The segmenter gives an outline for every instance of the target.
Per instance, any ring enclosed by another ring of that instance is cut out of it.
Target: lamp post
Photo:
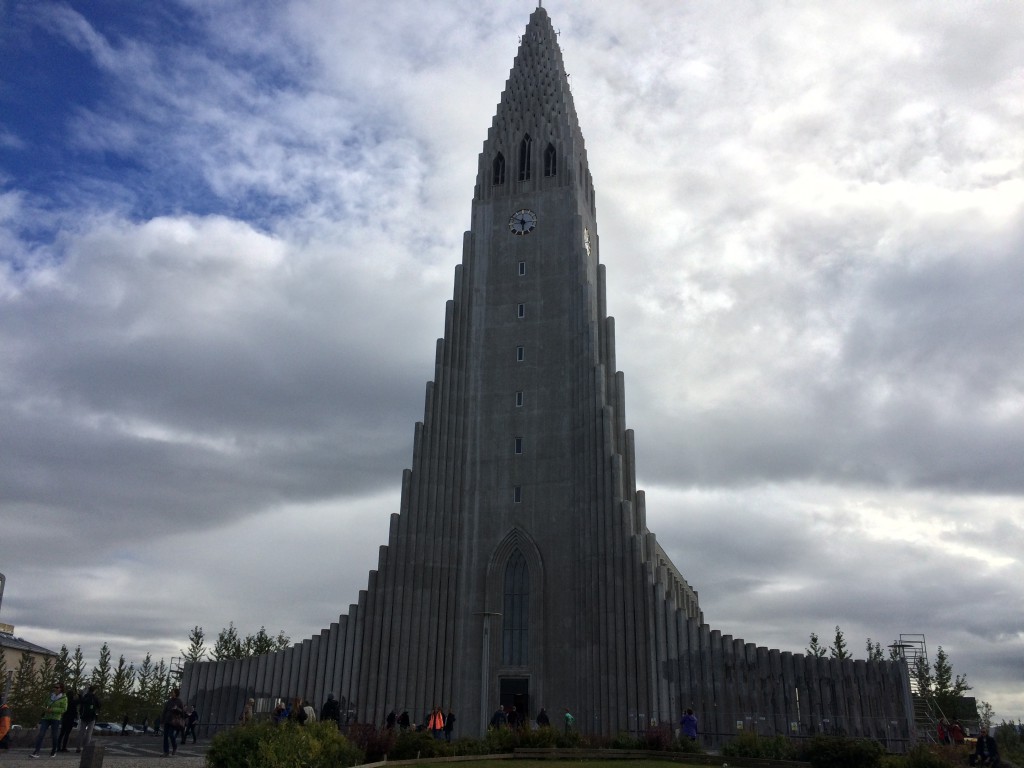
[[[490,629],[490,620],[492,616],[502,616],[501,612],[484,611],[473,614],[483,617],[482,636],[481,669],[480,688],[481,696],[480,700],[481,728],[481,734],[486,733],[488,711],[489,713],[489,655],[490,643],[489,639]]]

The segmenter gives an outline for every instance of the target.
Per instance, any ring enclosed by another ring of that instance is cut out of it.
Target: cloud
[[[10,68],[0,99],[0,401],[5,618],[33,643],[81,645],[90,658],[104,640],[131,659],[177,655],[191,627],[284,630],[296,640],[319,631],[357,599],[399,504],[399,491],[469,217],[478,156],[526,20],[524,11],[469,3],[335,3],[295,0],[285,4],[188,2],[115,14],[60,2],[16,7],[3,34]],[[695,589],[710,625],[759,644],[801,651],[812,631],[828,639],[838,623],[857,654],[868,636],[887,645],[901,632],[926,633],[1001,716],[1019,716],[1024,702],[1012,685],[1021,650],[1021,503],[1022,319],[1015,289],[1022,281],[1022,20],[1007,7],[862,4],[856,7],[741,8],[734,4],[627,3],[605,8],[567,0],[552,8],[597,188],[599,258],[608,266],[608,295],[650,527]]]

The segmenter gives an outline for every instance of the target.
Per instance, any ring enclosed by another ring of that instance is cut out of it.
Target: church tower
[[[647,569],[663,561],[677,601],[698,617],[697,599],[646,531],[642,494],[635,491],[632,433],[625,429],[622,376],[615,371],[614,327],[605,310],[604,269],[599,265],[595,194],[585,146],[555,33],[544,8],[533,12],[480,156],[469,231],[438,359],[439,368],[425,424],[438,412],[449,424],[433,426],[449,436],[443,462],[451,467],[451,504],[440,500],[439,508],[452,515],[452,594],[457,600],[455,647],[461,650],[453,681],[461,709],[483,719],[501,703],[535,715],[541,705],[556,711],[568,706],[579,718],[598,717],[613,732],[635,726],[650,694],[653,672],[647,646],[653,617],[646,608]]]
[[[851,719],[847,732],[870,734],[909,713],[905,666],[819,660],[754,646],[706,627],[695,593],[646,527],[644,493],[636,489],[633,432],[625,427],[623,375],[615,369],[614,322],[607,316],[595,193],[585,146],[554,29],[545,10],[538,6],[531,16],[479,158],[471,217],[436,353],[434,380],[427,385],[424,418],[415,428],[412,467],[403,473],[401,510],[392,516],[389,539],[356,604],[320,634],[281,652],[257,658],[186,666],[182,694],[213,722],[233,722],[243,700],[252,696],[265,713],[278,697],[300,696],[318,703],[334,692],[357,721],[381,724],[389,711],[407,710],[415,723],[436,705],[457,712],[456,736],[480,736],[497,706],[514,707],[532,720],[542,706],[556,719],[568,707],[583,733],[637,732],[654,722],[677,724],[684,707],[695,708],[707,733],[733,733],[743,718],[770,719],[772,732],[812,729],[828,716]],[[883,697],[872,719],[858,700],[862,692]]]

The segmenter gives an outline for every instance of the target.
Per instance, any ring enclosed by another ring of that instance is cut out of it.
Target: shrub
[[[212,768],[342,768],[363,762],[363,753],[346,739],[332,723],[303,726],[292,724],[273,725],[269,724],[246,725],[216,733],[207,752],[207,765]]]
[[[506,728],[489,728],[483,740],[485,754],[495,754],[512,752],[515,747],[519,746],[518,731]]]
[[[518,746],[534,748],[548,748],[557,746],[559,733],[554,729],[550,727],[545,727],[534,730],[526,731],[521,732]]]
[[[625,732],[620,732],[608,746],[613,749],[621,749],[626,750],[639,749],[643,748],[637,738]]]
[[[750,733],[742,733],[722,747],[722,755],[728,757],[744,757],[783,760],[794,760],[797,751],[790,739],[784,736],[763,737]]]
[[[393,752],[398,738],[394,729],[386,729],[378,730],[371,727],[362,727],[353,734],[358,740],[356,744],[363,751],[366,762],[376,762],[382,760]]]
[[[677,740],[671,750],[690,754],[703,754],[704,750],[696,740],[692,740],[686,737],[682,737]]]
[[[799,748],[796,758],[810,762],[813,768],[881,768],[881,760],[885,750],[877,741],[839,737],[819,736],[811,739]]]
[[[247,724],[232,729],[219,731],[214,735],[207,753],[207,761],[211,768],[249,768],[258,752],[260,741],[270,738],[269,730],[271,726],[267,724]]]
[[[566,748],[579,748],[588,745],[585,738],[578,732],[573,730],[568,733],[557,732],[555,747]]]
[[[1020,729],[1020,724],[1004,720],[999,726],[995,727],[993,734],[1004,762],[1012,762],[1018,764],[1024,764],[1024,737]]]
[[[435,739],[429,731],[420,731],[416,732],[408,731],[400,734],[395,742],[393,747],[388,754],[388,759],[395,760],[440,757],[454,754],[450,744],[444,740]],[[371,758],[367,756],[367,762],[382,758]]]
[[[957,748],[948,746],[919,744],[905,754],[906,768],[954,768],[967,762],[964,748]]]
[[[672,750],[676,743],[676,739],[670,727],[664,726],[653,727],[645,731],[641,739],[638,740],[641,749],[657,751],[667,751]]]

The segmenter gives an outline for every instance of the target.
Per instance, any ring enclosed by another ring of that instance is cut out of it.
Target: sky
[[[232,621],[242,634],[282,630],[296,641],[320,632],[355,602],[386,539],[412,446],[469,216],[479,154],[533,4],[532,0],[163,0],[156,2],[0,0],[0,571],[8,577],[0,617],[30,643],[81,648],[92,665],[103,642],[128,661],[178,657],[196,624],[212,639]],[[607,265],[609,313],[616,318],[617,364],[625,374],[627,425],[636,432],[638,486],[647,492],[648,525],[693,587],[711,627],[761,645],[802,652],[812,631],[829,643],[838,624],[857,658],[869,637],[886,647],[903,633],[924,635],[932,659],[940,645],[997,719],[1024,717],[1024,33],[1019,3],[549,0],[594,176],[601,261]]]

